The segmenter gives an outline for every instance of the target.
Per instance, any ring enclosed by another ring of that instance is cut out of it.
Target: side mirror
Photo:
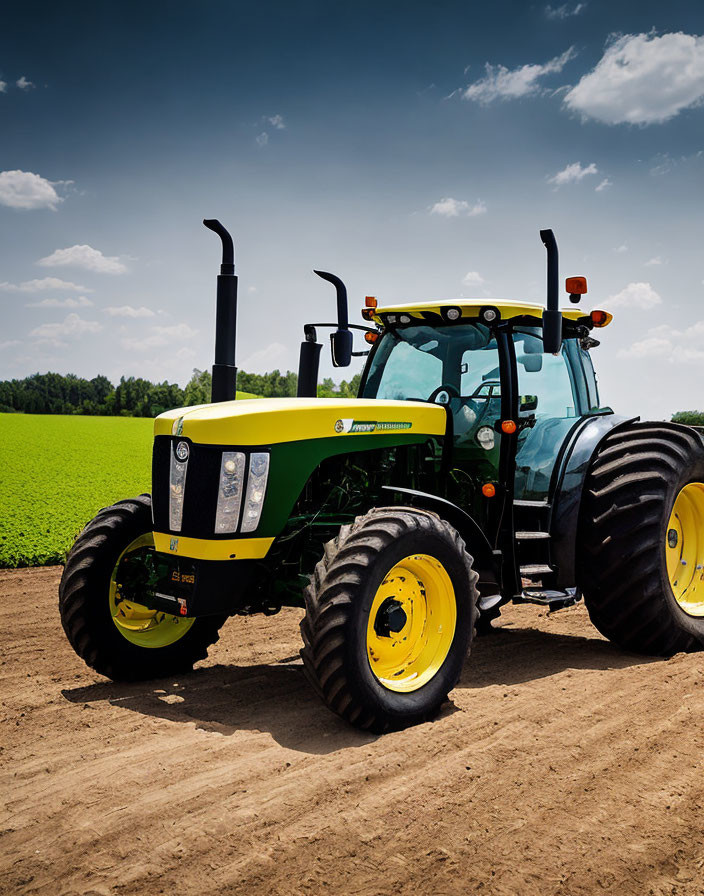
[[[330,335],[331,343],[332,362],[334,367],[346,367],[350,365],[352,357],[353,343],[353,333],[349,330],[337,330]]]
[[[538,406],[538,397],[535,395],[522,395],[520,397],[519,412],[524,413],[535,411]]]

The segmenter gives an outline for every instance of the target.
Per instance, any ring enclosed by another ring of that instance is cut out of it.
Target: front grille
[[[183,437],[157,436],[154,441],[152,464],[152,495],[153,517],[155,531],[196,538],[221,539],[234,538],[238,533],[215,535],[214,530],[222,452],[232,450],[228,446],[195,444]],[[177,532],[169,528],[169,476],[171,457],[177,442],[188,441],[190,449],[181,529]]]

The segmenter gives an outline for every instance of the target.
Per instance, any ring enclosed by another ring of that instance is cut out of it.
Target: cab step
[[[534,500],[514,499],[513,506],[516,507],[534,509],[548,509],[550,506],[547,500]]]
[[[570,588],[565,590],[541,589],[526,588],[517,598],[517,602],[530,603],[547,606],[551,612],[560,609],[571,606],[581,600],[581,595],[576,588]]]
[[[548,574],[554,571],[551,566],[544,564],[528,564],[520,567],[520,572],[521,576],[529,577]]]

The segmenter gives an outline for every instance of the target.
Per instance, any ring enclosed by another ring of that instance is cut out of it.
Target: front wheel
[[[67,558],[59,589],[59,610],[64,631],[77,654],[94,670],[114,680],[137,680],[161,677],[190,670],[195,662],[206,657],[209,646],[218,640],[218,631],[226,617],[185,618],[153,610],[133,598],[139,591],[139,584],[148,574],[149,552],[153,548],[151,500],[147,494],[102,509],[79,535]],[[129,596],[122,591],[123,582],[133,582]]]
[[[432,514],[409,508],[378,508],[357,519],[351,526],[343,526],[337,538],[328,543],[305,594],[306,614],[300,626],[304,645],[301,652],[307,676],[330,709],[359,728],[380,732],[432,718],[459,679],[469,649],[476,619],[477,577],[459,534],[446,522]]]

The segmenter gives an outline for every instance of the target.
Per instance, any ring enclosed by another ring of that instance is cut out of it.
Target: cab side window
[[[534,412],[536,419],[545,418],[560,419],[577,417],[578,411],[578,398],[569,370],[565,346],[559,355],[543,354],[542,338],[527,332],[520,332],[515,335],[520,396],[531,396],[537,398],[537,405]]]

